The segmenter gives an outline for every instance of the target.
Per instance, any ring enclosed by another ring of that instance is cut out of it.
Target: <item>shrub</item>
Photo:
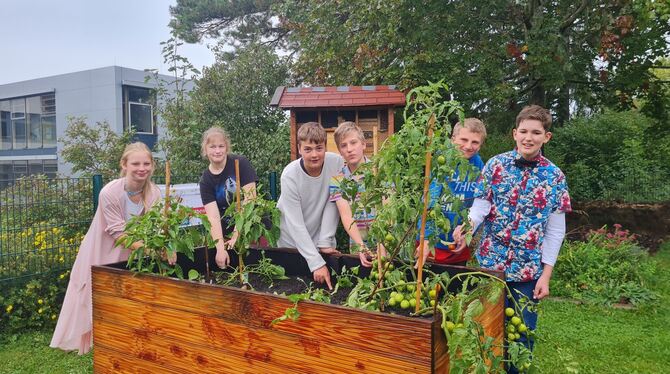
[[[545,150],[547,157],[559,166],[566,175],[572,197],[576,200],[615,200],[633,202],[662,201],[670,198],[670,190],[664,182],[670,177],[670,166],[667,162],[670,148],[670,137],[657,137],[652,130],[652,120],[637,112],[609,112],[575,119],[563,127],[554,129],[553,138],[547,145]]]
[[[614,225],[614,231],[609,230],[605,227],[589,233],[586,242],[566,242],[561,250],[554,272],[552,294],[595,303],[609,304],[618,303],[629,303],[635,305],[649,304],[657,299],[657,295],[647,287],[647,283],[656,275],[656,264],[642,248],[637,244],[635,236],[622,229],[620,225]]]
[[[3,292],[0,296],[0,333],[5,334],[19,333],[29,329],[54,328],[60,310],[69,279],[69,270],[62,273],[53,272],[32,277],[29,279],[3,286]]]

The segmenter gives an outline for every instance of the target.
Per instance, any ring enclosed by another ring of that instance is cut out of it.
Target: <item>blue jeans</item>
[[[533,291],[536,285],[536,280],[528,282],[507,282],[507,286],[509,287],[515,301],[519,304],[519,300],[525,296],[529,300],[537,303],[538,300],[533,299]],[[522,313],[523,320],[529,330],[535,330],[537,323],[537,312],[524,309]],[[534,339],[527,339],[527,334],[521,334],[521,338],[517,341],[523,344],[532,351],[534,343]],[[506,298],[506,307],[511,307],[517,310],[511,300]],[[508,373],[518,373],[515,367],[508,367]],[[506,316],[506,322],[510,319]]]

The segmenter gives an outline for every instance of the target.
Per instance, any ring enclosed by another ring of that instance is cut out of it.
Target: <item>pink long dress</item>
[[[127,260],[130,251],[122,247],[115,247],[115,242],[123,233],[125,227],[126,195],[124,188],[124,177],[109,182],[100,192],[98,207],[90,227],[83,240],[71,272],[68,286],[63,304],[51,342],[49,347],[67,350],[78,350],[80,355],[88,353],[92,345],[92,308],[91,265],[97,265],[108,264]],[[160,196],[160,191],[155,187],[151,192],[148,200],[152,205]]]

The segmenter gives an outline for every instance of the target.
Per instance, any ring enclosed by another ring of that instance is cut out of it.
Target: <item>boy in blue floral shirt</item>
[[[475,193],[475,200],[469,215],[474,230],[483,223],[483,235],[478,249],[474,252],[482,268],[505,271],[506,280],[516,301],[525,296],[529,300],[539,300],[549,295],[549,283],[555,262],[565,234],[565,213],[572,211],[565,177],[559,168],[541,154],[541,147],[551,139],[551,116],[548,110],[536,105],[526,106],[518,115],[513,135],[516,145],[515,150],[494,156],[486,164],[482,172],[483,188]],[[532,331],[536,328],[537,315],[534,310],[525,309],[523,315],[525,324]],[[459,244],[457,250],[466,246],[460,226],[453,235]]]

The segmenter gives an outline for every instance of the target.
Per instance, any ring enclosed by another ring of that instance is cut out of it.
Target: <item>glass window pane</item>
[[[53,178],[57,177],[57,170],[58,172],[57,165],[57,160],[44,160],[43,162],[44,174],[51,178]]]
[[[50,115],[48,116],[43,116],[42,119],[43,141],[43,148],[56,148],[56,119],[55,115]]]
[[[0,161],[0,187],[4,186],[3,185],[3,181],[13,180],[13,168],[12,161]]]
[[[150,105],[137,104],[131,103],[130,106],[130,123],[133,128],[139,133],[153,133],[152,106]]]
[[[26,123],[25,119],[13,119],[12,122],[12,127],[14,132],[13,147],[15,149],[26,149]]]
[[[19,178],[27,175],[27,161],[13,161],[13,166],[14,178],[17,179]]]
[[[149,104],[153,103],[152,102],[152,96],[153,90],[145,88],[127,86],[128,94],[128,101],[133,102]]]
[[[13,135],[13,149],[22,149],[26,148],[26,132],[25,109],[25,98],[11,100],[11,112]]]
[[[11,119],[11,112],[10,103],[7,99],[6,101],[0,101],[0,150],[7,150],[12,149],[12,142]]]
[[[43,174],[43,160],[29,160],[28,163],[28,171],[29,175],[42,174]]]
[[[27,138],[28,142],[28,148],[42,148],[42,132],[41,125],[42,107],[41,96],[34,96],[26,99],[26,114],[28,122],[27,126],[28,130],[28,134]]]
[[[12,119],[18,119],[25,118],[25,100],[26,99],[23,98],[19,99],[15,99],[11,100]]]
[[[56,111],[55,94],[47,94],[41,96],[42,112],[43,115],[50,114],[55,114]]]

